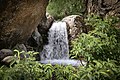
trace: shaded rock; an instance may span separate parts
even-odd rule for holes
[[[68,24],[67,28],[68,32],[69,40],[72,40],[76,38],[78,34],[82,33],[83,32],[87,32],[86,26],[84,24],[83,17],[82,17],[78,15],[72,15],[68,16],[62,19],[62,21],[64,21]]]
[[[15,65],[17,63],[15,62],[14,61],[18,59],[18,56],[19,56],[21,60],[25,58],[28,58],[30,56],[28,54],[24,54],[27,52],[24,51],[18,55],[19,54],[18,53],[13,51],[9,49],[4,49],[0,50],[0,66],[4,65],[9,66],[10,66],[10,62],[11,64],[13,61]],[[20,47],[24,45],[22,44],[19,45]],[[21,52],[21,51],[20,50],[20,52]],[[16,56],[15,57],[15,55],[16,55]]]
[[[3,49],[1,50],[0,51],[0,60],[1,60],[8,56],[12,56],[13,54],[13,52],[9,49]]]
[[[13,52],[9,49],[4,49],[0,50],[0,61],[1,65],[9,65],[9,64],[12,60],[13,56]]]
[[[18,44],[13,48],[19,50],[19,51],[23,51],[27,52],[27,49],[25,45],[23,44]]]
[[[26,44],[27,46],[28,44],[27,48],[28,48],[32,47],[34,51],[38,51],[38,53],[41,48],[39,47],[41,47],[43,43],[41,34],[39,33],[37,27],[36,29],[32,34],[30,38],[28,40]],[[29,49],[28,50],[29,52]]]
[[[55,21],[53,16],[48,13],[46,13],[47,20],[46,23],[47,28],[50,28],[53,22]]]
[[[54,17],[52,16],[48,13],[46,13],[46,17],[43,18],[45,19],[43,19],[41,24],[38,25],[38,32],[41,34],[43,42],[43,46],[45,44],[47,44],[48,39],[47,41],[48,34],[47,34],[49,30],[49,29],[54,21]]]
[[[47,36],[48,38],[48,33],[49,29],[54,21],[53,15],[52,17],[49,13],[46,13],[46,14],[43,18],[41,22],[36,29],[32,34],[30,38],[28,40],[26,44],[27,48],[28,51],[35,50],[33,51],[41,52],[43,50],[43,46],[48,43],[48,41],[47,43],[48,39]],[[40,57],[39,56],[41,55],[37,54],[36,56],[36,60],[40,60]]]
[[[47,39],[48,35],[47,32],[48,34],[49,29],[51,26],[54,20],[54,18],[48,13],[46,13],[46,14],[43,18],[41,22],[36,29],[32,34],[30,38],[28,40],[26,44],[28,48],[31,47],[32,47],[34,51],[41,51],[43,46],[43,45],[47,43]]]
[[[14,56],[9,56],[5,57],[2,61],[2,63],[8,64],[12,61]]]
[[[17,45],[15,44],[20,44],[26,42],[29,37],[30,37],[32,33],[36,28],[43,18],[45,16],[46,10],[47,5],[49,0],[0,0],[0,49],[7,48],[13,48],[13,46]]]

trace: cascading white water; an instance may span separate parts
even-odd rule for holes
[[[41,60],[56,59],[69,59],[69,53],[68,38],[66,26],[66,23],[64,22],[54,22],[49,30],[48,41],[48,45],[45,45],[41,54]]]
[[[41,53],[41,59],[40,63],[44,63],[45,64],[49,63],[53,65],[58,64],[62,65],[66,65],[79,66],[84,65],[87,63],[83,61],[82,62],[79,60],[73,60],[69,59],[69,53],[68,38],[66,26],[67,28],[67,26],[65,22],[54,22],[51,27],[48,34],[48,45],[45,45],[42,52]]]

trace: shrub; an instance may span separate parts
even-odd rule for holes
[[[60,19],[66,16],[73,14],[80,14],[83,10],[82,11],[83,7],[83,4],[84,6],[83,1],[84,0],[50,0],[49,4],[47,8],[47,11],[52,15],[56,18],[54,19]]]
[[[92,27],[93,30],[91,31],[87,34],[84,33],[79,35],[80,36],[71,43],[73,44],[72,47],[73,47],[71,51],[72,53],[71,55],[76,58],[79,58],[79,56],[83,56],[85,57],[87,61],[91,61],[95,59],[97,60],[101,59],[99,60],[104,60],[106,61],[108,59],[115,60],[119,62],[120,60],[120,48],[119,44],[120,46],[118,31],[120,30],[117,30],[114,26],[113,21],[115,24],[116,20],[115,22],[114,20],[110,18],[102,19],[97,16],[93,15],[92,16],[88,16],[88,18],[86,20],[86,24]]]
[[[111,60],[105,61],[97,60],[93,60],[93,63],[90,63],[85,69],[84,67],[79,69],[81,71],[78,71],[79,77],[80,75],[79,79],[82,80],[118,80],[120,76],[117,75],[120,74],[119,71],[116,71],[120,69],[120,67],[117,66],[114,62],[115,61],[109,61]]]
[[[34,54],[35,54],[37,53],[32,51],[26,52],[22,51],[22,52],[17,51],[19,50],[14,50],[15,54],[14,59],[13,57],[13,62],[11,62],[11,64],[9,68],[5,66],[2,66],[0,69],[0,79],[3,80],[47,80],[47,79],[49,80],[52,76],[52,68],[53,66],[49,64],[45,65],[40,64],[39,62],[35,61]],[[21,54],[25,54],[24,55],[25,58],[22,58],[21,60],[20,56]],[[29,57],[25,57],[28,53],[29,55]]]
[[[88,64],[90,65],[84,66],[72,67],[71,65],[65,66],[60,65],[56,65],[52,66],[51,64],[41,64],[38,62],[33,60],[35,59],[31,58],[33,59],[27,58],[20,60],[15,64],[14,65],[14,66],[9,67],[9,68],[5,66],[2,66],[0,69],[0,79],[3,80],[119,80],[120,74],[120,67],[117,66],[114,62],[115,61],[106,60],[108,61],[102,61],[98,60],[100,61],[93,60],[93,63]],[[17,53],[18,56],[18,53],[26,53],[26,52],[20,52],[15,50]],[[35,53],[33,52],[27,52],[28,53],[26,54],[31,54],[31,55]],[[14,62],[16,62],[18,58],[16,58]]]

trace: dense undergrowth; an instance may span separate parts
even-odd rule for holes
[[[53,15],[55,19],[62,19],[64,17],[69,16],[67,15],[78,14],[78,15],[82,14],[83,10],[84,12],[84,8],[83,5],[84,7],[83,0],[50,0],[49,3],[48,7],[47,8],[47,13],[48,11],[51,15],[52,13],[52,17]]]
[[[114,62],[109,60],[107,61],[93,60],[94,64],[92,63],[90,63],[86,66],[72,67],[71,65],[67,66],[57,65],[53,66],[50,64],[40,64],[39,62],[35,61],[34,60],[33,56],[31,55],[31,57],[20,60],[19,55],[19,54],[24,53],[25,55],[25,52],[20,52],[16,50],[14,51],[17,52],[17,56],[15,56],[13,62],[15,63],[13,64],[12,62],[10,67],[2,66],[0,69],[0,79],[3,80],[119,80],[120,74],[120,69]],[[27,54],[34,54],[34,52],[28,52]]]
[[[102,19],[99,17],[95,15],[89,15],[87,19],[86,20],[86,25],[92,26],[90,27],[94,30],[91,31],[90,30],[88,34],[86,34],[84,33],[79,35],[77,39],[72,42],[73,44],[73,49],[71,50],[73,57],[78,58],[80,57],[78,56],[84,56],[87,61],[98,60],[100,60],[105,61],[109,59],[112,60],[117,60],[115,61],[120,62],[120,38],[119,34],[120,30],[115,27],[115,22],[116,24],[119,20],[120,22],[119,18],[111,17],[105,18],[107,19]]]
[[[119,30],[114,27],[116,22],[120,20],[112,18],[101,19],[100,17],[93,15],[92,16],[88,16],[86,19],[86,25],[90,25],[93,30],[91,31],[87,34],[84,33],[79,35],[79,37],[75,40],[74,40],[72,45],[73,49],[71,51],[71,57],[74,58],[79,59],[80,56],[83,56],[88,63],[86,66],[72,67],[71,65],[67,66],[57,65],[53,66],[50,64],[41,64],[37,61],[35,61],[34,54],[38,54],[35,52],[20,52],[17,50],[14,51],[15,55],[12,60],[11,65],[8,67],[4,66],[6,65],[1,66],[0,71],[0,80],[120,80],[120,49],[120,45]],[[25,54],[23,59],[20,58],[20,54]],[[26,54],[29,54],[29,56],[27,59]]]

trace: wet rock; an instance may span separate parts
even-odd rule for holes
[[[41,52],[43,50],[43,46],[48,43],[48,38],[47,40],[48,36],[48,33],[49,29],[54,21],[53,15],[52,17],[49,13],[46,13],[46,14],[43,18],[41,22],[36,29],[32,34],[30,38],[28,40],[26,44],[28,52],[29,51],[35,50],[33,51]],[[40,60],[40,57],[39,56],[41,55],[37,54],[36,57],[37,60]]]
[[[31,35],[33,31],[34,31],[45,15],[46,11],[46,8],[49,0],[0,0],[0,49],[7,48],[12,48],[17,44],[21,44],[26,42]],[[39,29],[41,29],[40,27]]]
[[[26,44],[27,46],[28,44],[27,48],[32,47],[34,51],[38,51],[39,52],[41,48],[39,47],[41,47],[43,43],[41,34],[39,33],[37,27],[36,29],[32,34],[30,38],[28,40]],[[29,52],[29,49],[28,50]]]
[[[76,38],[78,34],[85,32],[87,32],[86,26],[84,24],[83,17],[82,17],[78,15],[71,15],[69,16],[68,16],[62,19],[62,21],[64,21],[68,24],[67,28],[68,32],[69,40],[72,40]]]
[[[41,51],[44,44],[47,44],[47,40],[48,34],[47,34],[49,30],[49,29],[51,26],[54,20],[53,16],[52,16],[48,13],[47,12],[45,17],[43,17],[43,19],[36,29],[32,34],[30,38],[28,39],[27,44],[26,42],[27,47],[32,47],[34,51]]]
[[[45,19],[43,19],[41,24],[38,25],[38,31],[41,35],[43,40],[43,45],[46,44],[47,44],[48,39],[47,41],[48,34],[47,34],[49,30],[49,29],[54,21],[54,17],[52,16],[48,13],[46,13],[46,17],[43,18]]]
[[[47,21],[46,20],[46,25],[49,29],[54,21],[55,21],[53,16],[48,13],[46,13]]]

